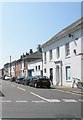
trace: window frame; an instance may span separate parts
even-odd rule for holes
[[[46,68],[44,68],[44,73],[46,73]]]
[[[56,54],[57,60],[60,56],[60,47],[57,47],[56,50]]]
[[[70,66],[66,66],[66,81],[71,81],[71,67]]]
[[[65,53],[66,57],[70,55],[70,46],[69,42],[65,44]]]
[[[49,50],[49,60],[52,60],[53,58],[53,50],[51,50],[53,49]]]

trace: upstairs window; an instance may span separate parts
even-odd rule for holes
[[[52,50],[49,51],[49,57],[51,61],[53,57],[53,55]]]
[[[56,50],[57,60],[60,56],[60,50],[58,46]]]
[[[35,68],[36,72],[37,70],[37,65]]]
[[[40,70],[40,65],[38,65],[38,70]]]
[[[69,43],[66,43],[65,48],[65,50],[66,56],[70,55],[70,48]]]

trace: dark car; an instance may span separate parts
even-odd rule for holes
[[[50,88],[50,84],[51,86],[49,78],[46,76],[36,76],[32,78],[29,83],[30,86],[33,86],[37,88],[38,87],[45,87]]]
[[[23,79],[22,80],[22,84],[27,85],[29,85],[29,83],[32,78],[31,76],[27,76]]]
[[[25,76],[18,76],[15,81],[17,83],[22,83],[22,79],[23,80]]]

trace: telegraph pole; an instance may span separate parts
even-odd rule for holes
[[[10,57],[10,78],[11,76],[11,55]]]

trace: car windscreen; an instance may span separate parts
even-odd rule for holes
[[[49,79],[45,76],[41,77],[37,78],[40,80],[47,80]]]

